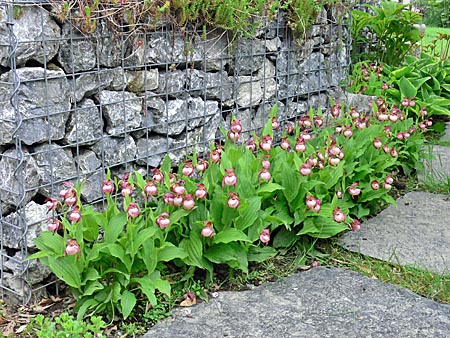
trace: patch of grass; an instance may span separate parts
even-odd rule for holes
[[[450,176],[440,173],[435,173],[432,175],[428,175],[422,178],[420,182],[420,188],[425,191],[433,193],[446,194],[450,194]]]
[[[445,36],[446,35],[450,37],[450,28],[434,27],[430,27],[426,27],[425,35],[422,40],[422,48],[431,45],[435,45],[434,53],[438,55],[435,56],[442,56],[445,52],[446,45],[448,45],[448,39],[436,39],[440,34]]]
[[[346,250],[330,241],[321,243],[319,248],[328,255],[320,259],[322,264],[345,268],[358,272],[371,278],[375,278],[381,281],[398,285],[406,288],[429,299],[450,305],[450,274],[444,275],[440,275],[414,268],[406,267],[362,255],[358,253],[354,253]]]

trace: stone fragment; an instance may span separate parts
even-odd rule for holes
[[[372,113],[372,109],[371,104],[377,100],[377,96],[371,96],[359,94],[349,93],[345,92],[340,99],[340,102],[346,102],[349,108],[353,107],[357,108],[358,112],[362,112],[366,114],[370,114]]]
[[[214,116],[220,114],[219,106],[217,101],[208,100],[203,102],[203,99],[199,97],[193,98],[192,97],[187,100],[188,106],[188,119],[187,126],[188,130],[191,130],[206,123]]]
[[[0,121],[0,145],[12,143],[12,134],[16,128],[17,124],[21,123],[18,133],[22,141],[28,145],[44,141],[53,140],[59,140],[63,138],[65,133],[65,125],[68,117],[72,99],[69,83],[63,71],[46,70],[39,67],[24,67],[16,70],[16,76],[20,79],[20,83],[17,89],[15,99],[18,112],[22,116],[20,121],[16,119],[16,113],[10,99],[13,92],[14,74],[10,71],[0,76],[0,115],[2,118]]]
[[[267,50],[267,51],[271,52],[275,52],[282,46],[282,42],[280,38],[279,37],[275,37],[275,38],[269,40],[265,40],[264,43]]]
[[[137,148],[136,155],[136,160],[139,165],[147,165],[154,168],[159,166],[164,158],[167,152],[173,143],[174,139],[167,137],[156,135],[152,135],[148,137],[149,138],[144,137],[137,140],[136,147]]]
[[[21,277],[23,272],[26,268],[26,272],[24,275],[29,285],[33,285],[43,281],[50,276],[51,272],[49,268],[41,263],[37,260],[32,260],[27,262],[23,262],[25,258],[19,251],[16,254],[5,262],[4,266],[12,272],[14,277]]]
[[[183,71],[177,70],[173,70],[175,71],[161,72],[159,75],[159,86],[155,92],[161,94],[168,95],[176,98],[182,96],[185,92],[185,87],[187,74]]]
[[[261,83],[263,94],[263,99],[268,101],[272,100],[275,96],[277,91],[277,83],[275,79],[276,71],[275,65],[270,61],[268,59],[264,59],[263,66],[258,72],[257,75],[258,78],[261,79]]]
[[[0,221],[2,229],[2,246],[13,249],[19,249],[24,245],[28,248],[35,248],[34,239],[39,236],[40,236],[41,232],[47,230],[48,222],[47,218],[49,217],[48,208],[44,205],[40,205],[31,200],[24,208],[24,209],[18,212],[14,212],[5,217]]]
[[[102,190],[104,175],[102,171],[98,171],[90,174],[84,174],[80,176],[80,180],[82,184],[81,198],[88,203],[91,203],[95,201],[100,200],[103,196]]]
[[[361,275],[353,271],[327,267],[318,267],[286,277],[273,283],[267,283],[248,291],[219,292],[217,297],[189,308],[181,307],[173,310],[172,317],[163,320],[149,330],[142,338],[194,337],[198,338],[225,337],[267,338],[294,337],[308,338],[341,337],[355,338],[364,337],[447,337],[450,330],[450,306],[429,300],[406,289]]]
[[[341,238],[338,244],[349,250],[359,252],[366,255],[397,264],[417,267],[421,269],[441,274],[450,274],[450,230],[447,225],[446,220],[450,219],[450,203],[448,195],[444,195],[421,192],[411,192],[397,200],[397,206],[391,206],[384,210],[378,215],[362,223],[361,230],[346,233]]]
[[[12,34],[9,32],[7,6],[0,7],[0,64],[5,67],[10,67],[10,61],[9,56],[11,52],[10,48],[12,36],[14,33],[14,38],[17,42],[17,48],[15,48],[15,61],[17,66],[23,66],[28,60],[33,60],[43,64],[49,62],[57,53],[59,48],[61,33],[60,28],[47,11],[42,8],[35,6],[26,6],[14,5],[14,16],[12,28]]]
[[[214,29],[201,36],[197,35],[194,39],[194,43],[192,48],[194,52],[192,59],[199,65],[198,69],[205,70],[208,72],[213,71],[220,71],[224,69],[227,64],[231,63],[231,56],[229,52],[230,40],[229,34],[226,30]]]
[[[232,95],[232,84],[227,73],[223,71],[214,73],[209,73],[195,69],[189,71],[189,77],[188,75],[187,85],[190,95],[194,96],[198,96],[202,98],[206,97],[208,99],[216,99],[221,101],[225,101],[231,99]]]
[[[163,33],[155,32],[157,33],[147,34],[147,40],[145,44],[145,48],[141,50],[143,63],[168,64],[185,62],[190,59],[186,56],[185,49],[186,44],[184,38],[178,33],[169,32],[167,33]]]
[[[239,106],[244,107],[253,106],[259,104],[263,98],[264,94],[261,87],[261,81],[257,77],[245,76],[240,76],[238,77],[236,101]]]
[[[84,149],[80,151],[80,154],[75,156],[74,158],[78,166],[82,173],[87,174],[94,172],[96,169],[100,168],[101,164],[101,163],[97,157],[97,156],[93,151],[85,149]]]
[[[66,144],[91,145],[97,141],[103,135],[103,120],[97,107],[93,100],[89,99],[85,99],[78,104],[74,108],[69,117],[66,128],[66,132],[64,140]]]
[[[2,178],[0,181],[0,195],[2,210],[2,214],[4,214],[18,206],[22,198],[24,198],[23,204],[29,202],[36,192],[40,182],[40,178],[38,174],[38,168],[35,159],[27,152],[23,152],[23,160],[21,160],[20,153],[17,153],[15,149],[10,149],[1,154],[0,165],[0,177]],[[21,194],[23,190],[23,196]]]
[[[263,42],[259,40],[253,39],[243,39],[240,40],[236,49],[234,68],[235,73],[238,75],[250,75],[260,69],[263,63],[265,56],[265,46]]]
[[[188,103],[186,100],[178,99],[167,101],[166,107],[162,110],[153,109],[151,117],[155,124],[152,128],[152,130],[160,134],[173,136],[174,135],[179,135],[186,127],[186,120],[189,118]]]
[[[74,161],[71,150],[69,148],[65,148],[53,143],[51,144],[43,144],[35,147],[33,157],[36,163],[41,186],[39,192],[45,196],[49,196],[52,192],[55,183],[70,179],[77,174]]]
[[[127,72],[128,78],[127,82],[127,86],[128,90],[135,93],[147,91],[151,91],[157,89],[159,86],[159,72],[156,68],[143,71],[131,71]]]
[[[77,102],[81,101],[85,97],[89,97],[93,95],[106,88],[109,88],[116,77],[117,77],[123,72],[118,68],[112,70],[108,69],[103,69],[98,72],[94,73],[84,73],[77,77],[75,81],[75,98]],[[123,83],[123,78],[120,76],[120,80],[121,84]],[[122,84],[121,86],[116,90],[122,90]]]
[[[130,162],[134,160],[136,152],[136,145],[134,139],[129,135],[122,137],[113,137],[104,134],[103,138],[96,143],[92,146],[92,150],[96,153],[98,157],[105,167],[116,166],[114,165],[122,164],[126,162]]]
[[[62,39],[60,49],[57,57],[59,62],[67,73],[76,73],[93,69],[97,64],[96,50],[93,37],[85,35],[80,32],[70,23],[63,23],[62,28]]]
[[[142,105],[142,100],[133,93],[127,92],[121,92],[104,90],[99,93],[100,108],[106,121],[106,132],[111,135],[115,136],[119,136],[124,133],[131,131],[141,125],[142,115],[141,117]]]

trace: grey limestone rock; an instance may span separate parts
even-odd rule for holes
[[[48,140],[59,140],[63,138],[65,133],[65,125],[68,117],[72,99],[69,82],[67,80],[63,71],[48,70],[38,67],[25,67],[17,69],[16,74],[20,81],[17,91],[16,98],[18,112],[21,116],[21,123],[18,133],[23,142],[28,145]],[[0,76],[0,116],[2,116],[0,123],[0,144],[5,144],[12,143],[12,135],[19,121],[17,120],[14,108],[10,101],[11,94],[13,91],[12,83],[15,81],[13,73],[10,71]]]
[[[142,110],[142,99],[137,96],[133,93],[123,91],[123,92],[104,90],[99,93],[100,106],[106,121],[106,130],[108,134],[115,136],[119,136],[124,133],[140,127],[142,118],[141,112]]]
[[[214,116],[220,114],[219,106],[217,101],[208,100],[206,101],[199,97],[192,97],[187,100],[188,104],[188,116],[187,129],[191,130],[206,123]]]
[[[187,82],[190,95],[194,96],[198,96],[202,98],[213,99],[224,101],[231,99],[232,95],[232,83],[228,75],[225,71],[210,73],[212,72],[205,72],[195,69],[189,71],[188,82]]]
[[[107,167],[125,163],[134,160],[136,152],[136,145],[134,139],[129,135],[122,137],[113,137],[104,134],[102,139],[92,146],[92,150],[95,152],[102,163]]]
[[[254,39],[243,39],[238,41],[238,45],[236,50],[236,54],[234,66],[234,70],[237,75],[250,75],[260,69],[263,63],[265,56],[265,47],[264,43],[260,40]]]
[[[186,121],[189,117],[188,101],[183,99],[176,99],[174,100],[169,100],[165,106],[163,110],[153,109],[151,117],[155,124],[152,128],[152,130],[160,134],[167,135],[179,135],[186,127]]]
[[[25,275],[27,282],[31,285],[33,285],[41,282],[50,276],[51,272],[49,268],[41,263],[37,260],[33,260],[24,262],[25,257],[18,251],[16,254],[5,262],[4,267],[5,267],[12,272],[14,277],[21,277],[24,270],[27,271]]]
[[[99,171],[93,173],[80,175],[80,180],[82,184],[81,196],[86,202],[91,203],[100,199],[103,197],[102,188],[104,176],[103,172]]]
[[[74,156],[74,158],[78,166],[82,173],[87,174],[94,172],[97,169],[101,167],[101,162],[93,151],[85,149],[84,149],[80,151],[79,155]]]
[[[157,89],[159,86],[159,71],[156,69],[148,69],[150,70],[138,71],[127,71],[127,87],[130,91],[135,93],[147,91],[151,91]]]
[[[14,8],[15,13],[13,21],[12,31],[17,41],[17,47],[15,50],[15,60],[17,65],[21,66],[30,60],[34,60],[42,64],[48,63],[57,53],[59,48],[61,32],[59,27],[47,11],[42,8],[35,6],[25,6],[15,5]],[[7,23],[8,18],[6,6],[0,7],[0,64],[5,67],[9,67],[10,63],[9,56],[11,51],[9,47],[11,36]]]
[[[273,283],[267,283],[252,290],[240,292],[219,292],[218,297],[189,308],[179,308],[172,311],[172,316],[155,325],[143,338],[167,338],[171,337],[184,338],[190,337],[207,338],[231,337],[236,338],[279,338],[302,337],[309,338],[346,337],[350,338],[369,337],[379,338],[390,337],[447,337],[450,330],[450,306],[426,299],[406,289],[366,277],[352,271],[334,268],[318,267],[305,272],[298,273]]]
[[[2,214],[4,214],[18,206],[22,198],[20,194],[20,186],[22,186],[23,190],[24,203],[29,202],[36,192],[41,179],[38,174],[38,167],[34,158],[29,153],[25,152],[23,154],[24,156],[20,169],[16,170],[18,168],[21,161],[19,155],[14,148],[6,151],[1,155],[0,164],[0,177],[3,177],[0,181],[0,194],[2,209]]]
[[[377,100],[377,96],[371,96],[359,94],[349,93],[345,92],[343,95],[340,99],[342,102],[346,102],[347,103],[349,107],[355,107],[360,112],[364,112],[362,113],[368,114],[372,113],[372,111],[371,104]]]
[[[261,85],[262,85],[261,81],[258,77],[244,76],[238,76],[238,82],[236,88],[236,101],[239,106],[244,107],[253,106],[259,104],[263,98],[264,94]]]
[[[226,65],[231,63],[231,56],[229,52],[230,40],[227,30],[215,29],[207,32],[202,36],[195,36],[192,48],[194,52],[193,58],[199,65],[199,69],[209,71],[222,71]]]
[[[77,102],[81,101],[83,98],[91,96],[106,88],[110,87],[116,77],[119,78],[122,72],[120,68],[117,68],[112,70],[108,69],[103,69],[98,72],[94,73],[84,73],[78,76],[75,81],[75,98]],[[118,90],[122,90],[122,84],[119,88],[112,88]],[[121,84],[123,83],[123,79],[121,76],[120,79]]]
[[[172,71],[159,72],[159,83],[158,87],[155,91],[156,93],[168,95],[171,97],[179,97],[185,95],[185,89],[187,73],[185,71],[177,70]]]
[[[143,165],[147,165],[151,167],[158,167],[163,159],[164,159],[165,155],[171,146],[174,140],[173,138],[157,135],[150,135],[148,138],[144,137],[137,140],[136,147],[137,148],[136,155],[136,159],[138,164]]]
[[[56,182],[58,182],[69,179],[77,175],[75,164],[70,148],[65,148],[53,143],[51,144],[43,144],[34,148],[34,153],[33,157],[36,163],[41,187],[39,190],[43,195],[48,196],[51,194],[53,186]]]
[[[85,99],[76,105],[70,115],[67,123],[64,141],[68,144],[90,145],[96,142],[103,134],[103,120],[96,104],[90,99]]]
[[[421,192],[411,192],[397,200],[397,206],[390,206],[375,217],[363,222],[360,231],[345,233],[338,243],[349,250],[354,251],[383,260],[404,265],[408,265],[441,274],[450,274],[450,229],[447,222],[450,218],[450,201],[448,196],[444,195]]]
[[[28,248],[35,248],[34,239],[40,235],[42,231],[46,231],[48,223],[47,219],[49,215],[47,207],[44,205],[40,205],[31,200],[20,212],[14,212],[5,217],[1,220],[2,232],[2,246],[14,249],[20,249],[24,245]],[[21,217],[24,217],[24,222],[21,222]]]
[[[97,64],[97,59],[95,41],[92,36],[82,34],[81,32],[70,23],[64,23],[62,26],[62,40],[59,52],[57,56],[59,62],[67,73],[76,73],[93,69]]]
[[[263,63],[263,67],[258,71],[257,76],[261,79],[261,83],[263,94],[263,99],[266,101],[270,101],[275,97],[277,90],[277,83],[275,78],[276,72],[276,68],[274,64],[270,61],[268,59],[264,59]]]

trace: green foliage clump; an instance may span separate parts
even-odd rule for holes
[[[325,127],[322,111],[310,111],[295,124],[289,122],[279,145],[275,144],[274,131],[282,127],[276,117],[277,105],[273,107],[266,125],[259,136],[255,135],[244,143],[240,141],[242,125],[234,118],[224,145],[212,144],[208,159],[201,159],[195,154],[176,170],[167,156],[160,168],[146,178],[137,172],[112,179],[108,173],[102,189],[107,205],[103,211],[96,211],[90,206],[81,204],[79,186],[66,183],[61,195],[62,199],[50,198],[46,205],[56,213],[47,231],[34,241],[39,251],[28,259],[38,258],[70,287],[77,302],[78,319],[98,313],[114,318],[118,313],[125,318],[133,317],[139,302],[149,302],[154,309],[163,294],[169,297],[177,284],[194,280],[196,271],[202,271],[208,281],[212,280],[217,267],[248,272],[249,262],[262,262],[276,255],[278,251],[293,246],[305,237],[328,238],[348,229],[357,229],[362,219],[375,212],[384,204],[395,202],[389,194],[393,181],[392,172],[402,168],[407,173],[417,166],[422,139],[422,130],[426,130],[429,121],[411,119],[409,108],[390,107],[385,101],[377,101],[371,114],[358,112],[355,108],[347,109],[343,104],[332,103],[331,113],[333,120]]]
[[[420,10],[424,17],[424,23],[427,25],[437,27],[450,27],[450,0],[415,0],[411,2],[414,7]]]
[[[85,338],[91,338],[95,337],[104,338],[107,336],[103,334],[106,324],[100,317],[95,316],[91,317],[89,321],[79,321],[67,313],[63,313],[52,320],[43,316],[42,314],[39,314],[35,317],[31,319],[27,327],[26,332],[39,338],[58,338],[62,337]]]
[[[363,43],[368,49],[368,51],[359,55],[353,55],[353,61],[364,60],[368,60],[393,66],[397,66],[401,64],[408,53],[415,48],[421,37],[419,29],[415,28],[414,24],[421,24],[422,18],[420,14],[406,8],[409,6],[393,2],[383,2],[378,5],[366,5],[370,11],[368,12],[357,10],[352,10],[352,34],[354,45],[354,51],[358,51],[358,46]],[[371,34],[371,38],[367,38],[367,33]]]

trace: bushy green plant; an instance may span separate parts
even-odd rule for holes
[[[38,251],[28,259],[38,258],[70,287],[77,301],[78,318],[104,312],[112,318],[119,312],[124,318],[131,316],[139,299],[148,301],[155,307],[160,293],[170,295],[174,274],[182,274],[182,280],[192,279],[196,269],[204,270],[208,280],[212,280],[215,266],[219,265],[248,272],[248,262],[260,262],[276,255],[278,249],[292,246],[303,236],[328,238],[348,229],[358,230],[362,218],[377,210],[384,203],[393,203],[388,193],[393,183],[392,172],[400,167],[415,168],[422,129],[426,129],[428,121],[419,121],[426,126],[418,128],[413,120],[397,107],[390,107],[382,100],[374,104],[374,114],[366,115],[337,103],[330,109],[334,122],[325,127],[322,112],[311,112],[301,117],[296,125],[289,122],[279,145],[274,144],[274,131],[280,128],[275,105],[260,136],[255,135],[246,142],[240,142],[242,127],[239,120],[234,119],[223,145],[212,145],[208,160],[199,158],[195,154],[174,172],[167,156],[162,166],[146,178],[137,172],[112,179],[108,173],[102,189],[107,205],[104,211],[96,211],[90,206],[81,204],[79,186],[66,183],[58,198],[49,198],[46,205],[55,213],[48,230],[35,240]]]
[[[100,317],[95,316],[91,317],[89,321],[81,321],[75,320],[73,316],[67,313],[63,313],[53,319],[47,318],[40,314],[30,320],[30,322],[27,327],[26,332],[40,338],[53,338],[66,337],[80,338],[107,337],[103,334],[106,324]]]
[[[411,2],[415,9],[416,8],[420,10],[424,17],[424,24],[437,27],[450,27],[450,0],[416,0]]]
[[[352,25],[351,29],[354,45],[354,51],[358,51],[358,44],[364,44],[369,51],[360,55],[353,55],[354,61],[361,60],[368,60],[393,66],[397,66],[401,64],[406,56],[415,46],[420,40],[420,31],[413,25],[421,23],[422,18],[420,14],[408,9],[408,5],[398,4],[400,3],[392,2],[382,2],[378,5],[373,5],[365,4],[370,11],[352,10]],[[367,32],[372,36],[367,39]]]
[[[348,89],[350,92],[361,93],[382,97],[392,105],[396,105],[405,109],[408,115],[417,119],[423,116],[441,115],[446,116],[450,116],[450,60],[439,60],[427,54],[422,53],[420,58],[412,56],[406,57],[403,65],[399,68],[386,65],[378,64],[374,62],[361,62],[354,65],[350,85]],[[409,104],[409,100],[413,100],[414,104]]]

